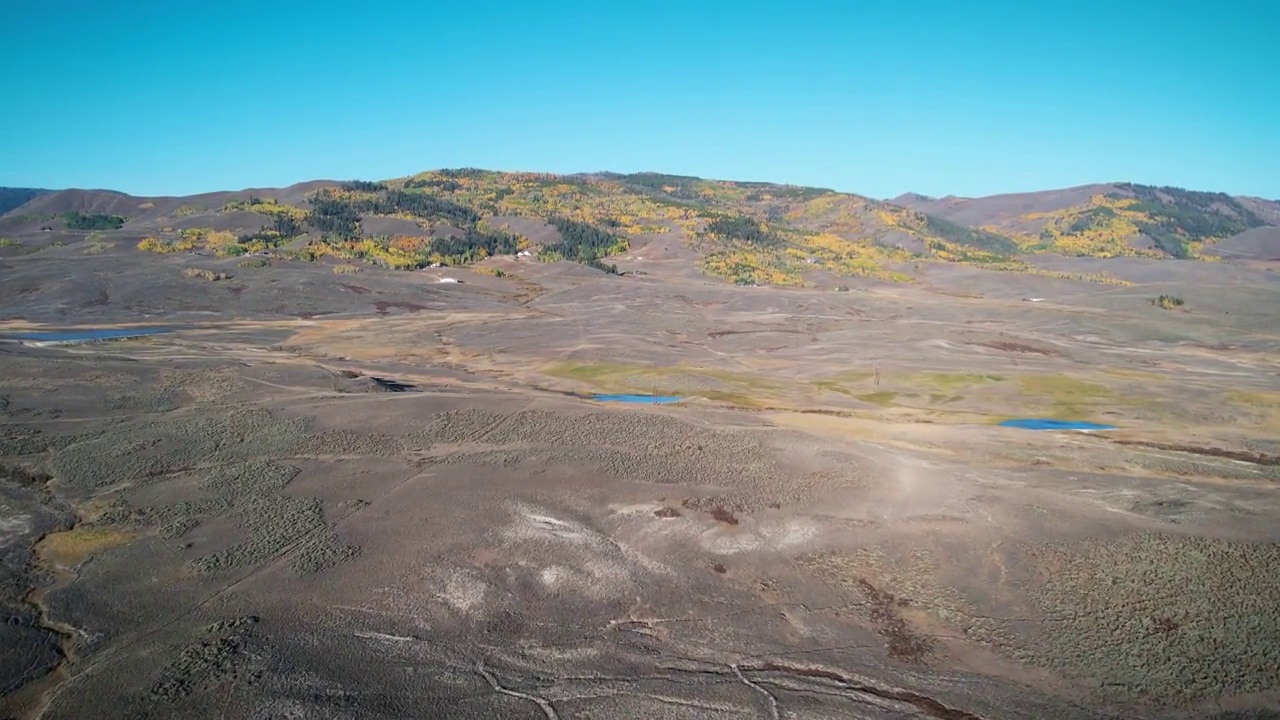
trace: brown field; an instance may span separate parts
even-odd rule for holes
[[[1264,718],[1280,697],[1280,282],[1272,271],[1227,263],[1044,258],[1052,270],[1109,274],[1134,284],[1114,286],[932,263],[910,285],[841,280],[859,292],[731,286],[696,274],[680,244],[660,238],[615,261],[645,276],[610,276],[573,264],[490,259],[505,277],[455,268],[334,274],[331,262],[237,266],[238,258],[141,255],[123,240],[85,258],[77,244],[4,258],[0,336],[43,327],[165,325],[172,333],[98,344],[53,346],[0,342],[0,606],[0,683],[3,717],[894,718]],[[1087,420],[1118,426],[1107,433],[1035,432],[999,427],[1011,416]],[[678,405],[613,405],[587,399],[592,392],[685,395]],[[1164,311],[1148,301],[1166,291],[1187,298],[1185,310]],[[188,267],[230,276],[215,283],[183,278]]]

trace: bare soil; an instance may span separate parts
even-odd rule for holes
[[[1126,277],[1134,286],[1109,286],[925,263],[913,285],[856,282],[857,292],[732,287],[696,275],[678,244],[660,236],[617,262],[646,276],[613,277],[579,266],[498,259],[507,278],[449,268],[464,284],[437,284],[435,274],[366,268],[355,280],[303,262],[234,270],[234,284],[183,282],[184,266],[232,272],[234,260],[140,255],[124,237],[92,256],[73,242],[5,259],[0,330],[164,323],[173,333],[115,342],[45,348],[0,342],[0,605],[0,703],[5,717],[713,717],[1122,718],[1265,717],[1280,692],[1280,501],[1279,282],[1267,270],[1229,263],[1044,260],[1058,269]],[[1009,416],[1093,420],[1118,426],[1108,435],[1024,431],[996,425]],[[670,406],[596,404],[592,392],[680,392],[686,400]],[[1147,301],[1164,291],[1186,298],[1187,313],[1166,313]],[[112,198],[93,196],[84,208],[110,210]]]

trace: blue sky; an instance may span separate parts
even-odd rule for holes
[[[951,2],[756,2],[440,1],[191,3],[164,1],[3,0],[0,24],[9,29],[1,49],[0,185],[110,188],[138,194],[171,194],[282,185],[309,179],[384,179],[432,168],[461,166],[558,172],[651,170],[729,179],[791,182],[886,198],[909,190],[930,194],[980,195],[1121,180],[1280,198],[1280,4],[1264,0],[1166,5],[1081,0],[1069,3]]]

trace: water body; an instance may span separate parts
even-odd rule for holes
[[[999,423],[1000,426],[1032,430],[1083,430],[1088,431],[1117,429],[1114,425],[1101,424],[1082,421],[1071,421],[1037,418],[1020,418],[1006,420]]]
[[[138,327],[134,328],[101,328],[71,329],[49,332],[24,332],[0,335],[0,340],[17,340],[25,343],[42,344],[65,344],[104,341],[160,334],[171,332],[173,328],[161,327]]]
[[[592,396],[592,399],[604,402],[614,402],[644,404],[666,404],[678,402],[684,398],[680,396],[640,395],[630,394],[597,394]]]

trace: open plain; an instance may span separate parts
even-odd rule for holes
[[[624,277],[569,263],[488,259],[489,274],[458,268],[335,276],[323,264],[279,263],[212,283],[180,277],[181,254],[142,263],[130,244],[108,245],[78,263],[75,244],[4,260],[2,335],[87,327],[163,326],[162,334],[91,344],[0,343],[1,563],[0,687],[5,717],[612,718],[1265,718],[1280,699],[1280,278],[1265,264],[1055,258],[1055,270],[1108,273],[1133,284],[1107,285],[938,263],[916,266],[913,283],[853,282],[850,290],[731,286],[694,272],[687,250],[658,238],[615,259]],[[1102,433],[1034,432],[997,425],[1015,416],[1087,420],[1116,426]],[[592,393],[683,395],[676,405],[606,404]],[[1170,290],[1188,298],[1187,308],[1168,312],[1149,299]]]

